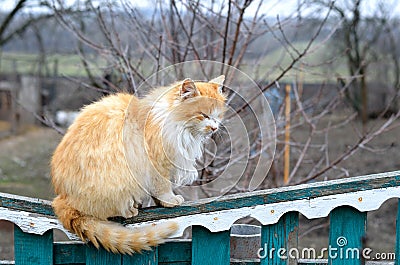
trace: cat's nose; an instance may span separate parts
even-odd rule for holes
[[[207,126],[206,128],[210,131],[215,132],[218,128],[215,126]]]

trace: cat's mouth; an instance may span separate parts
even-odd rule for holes
[[[211,138],[217,131],[217,129],[213,130],[206,130],[204,134],[204,137],[207,139]]]

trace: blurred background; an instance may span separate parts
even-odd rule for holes
[[[250,101],[264,97],[268,100],[276,122],[276,152],[269,172],[264,172],[265,181],[257,188],[262,189],[396,170],[400,168],[399,128],[400,54],[400,3],[396,0],[291,0],[285,1],[235,0],[186,1],[176,0],[161,1],[19,0],[1,0],[0,5],[0,191],[50,200],[53,196],[49,172],[49,159],[69,124],[73,122],[79,109],[105,95],[123,91],[141,96],[146,92],[140,90],[140,84],[154,73],[170,65],[191,60],[211,60],[230,65],[246,73],[261,89]],[[396,201],[390,201],[369,216],[368,237],[374,238],[371,247],[383,251],[390,251],[394,241]],[[238,185],[223,193],[245,192],[249,190],[249,182],[266,151],[260,143],[262,136],[256,121],[251,132],[251,145],[245,170]],[[328,220],[318,219],[317,223],[306,221],[301,226],[302,243],[306,247],[318,247],[325,244]],[[226,165],[230,151],[222,148],[200,172],[200,179],[195,185],[208,183],[217,178]],[[246,118],[251,102],[238,102],[233,109]],[[203,188],[203,196],[214,196],[222,193],[221,188]],[[5,238],[0,251],[7,248],[10,239]],[[219,74],[227,74],[227,68],[220,64]]]

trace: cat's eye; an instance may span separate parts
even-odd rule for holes
[[[200,113],[204,118],[209,119],[210,117],[208,115],[202,112]]]

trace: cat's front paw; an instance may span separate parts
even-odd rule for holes
[[[121,215],[125,218],[131,218],[138,215],[138,209],[140,205],[132,199],[133,200],[129,200],[127,207]]]
[[[129,211],[126,212],[125,215],[122,216],[125,218],[130,218],[134,217],[138,215],[138,209],[132,206],[132,207],[129,208]]]
[[[173,195],[173,196],[158,198],[158,202],[161,206],[166,207],[173,207],[181,205],[184,201],[184,198],[180,195]]]
[[[178,172],[175,178],[175,184],[179,186],[185,185],[189,185],[193,183],[198,177],[198,172],[193,166],[193,169],[176,171]]]

